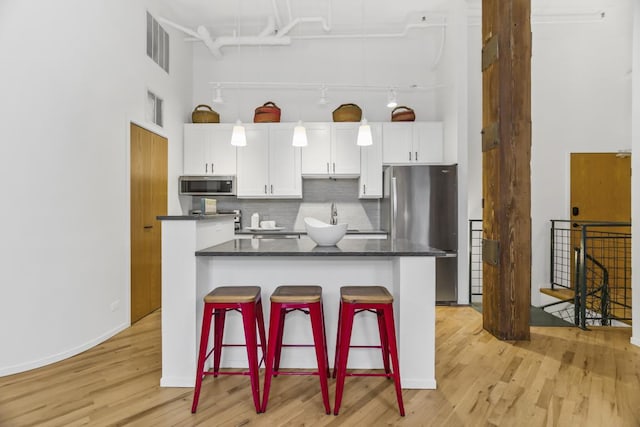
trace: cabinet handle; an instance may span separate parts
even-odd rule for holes
[[[326,163],[327,168],[327,172],[328,174],[330,170],[329,167],[329,162]]]
[[[208,173],[208,163],[205,163],[205,173]]]
[[[271,194],[275,193],[274,192],[273,188],[273,184],[270,185]]]
[[[335,173],[335,162],[333,162],[333,173]]]
[[[366,194],[366,184],[363,184],[363,194],[367,195]]]
[[[265,183],[264,188],[264,193],[267,194],[267,186]]]
[[[214,171],[214,163],[211,163],[211,172],[213,175]]]
[[[418,161],[418,153],[416,150],[415,155],[415,161]]]
[[[151,225],[146,225],[145,224],[144,229],[150,229],[154,227]]]
[[[409,152],[409,161],[413,160],[412,159],[412,152]]]

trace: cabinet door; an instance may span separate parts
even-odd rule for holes
[[[415,158],[415,154],[413,148],[413,123],[383,123],[382,133],[383,143],[383,164],[405,164],[413,162]]]
[[[204,125],[210,128],[211,136],[209,148],[209,156],[213,175],[236,175],[236,168],[237,164],[236,153],[236,147],[230,144],[233,125],[229,124]]]
[[[232,129],[233,125],[221,124],[184,124],[183,159],[183,175],[236,175],[236,148],[230,144]]]
[[[414,161],[422,164],[433,163],[440,163],[444,161],[443,144],[443,124],[440,122],[415,122],[413,129],[413,142],[415,157]]]
[[[183,136],[183,175],[204,175],[211,174],[211,166],[208,158],[209,146],[211,141],[209,132],[206,126],[195,124],[185,124]]]
[[[373,141],[373,145],[361,147],[361,170],[359,190],[359,198],[382,198],[383,183],[382,172],[382,127],[380,123],[370,123]]]
[[[308,145],[301,149],[302,163],[301,169],[304,176],[326,176],[330,173],[331,157],[331,126],[327,123],[307,123],[305,126],[307,135]]]
[[[332,151],[331,175],[351,175],[358,176],[360,173],[360,148],[357,144],[357,139],[359,123],[333,123]]]
[[[269,140],[268,127],[264,125],[255,125],[245,126],[247,145],[243,147],[238,147],[237,152],[237,194],[238,198],[264,198],[268,196],[268,171],[269,149]]]
[[[292,146],[293,131],[294,125],[282,124],[280,125],[272,125],[269,134],[269,187],[268,192],[270,197],[302,198],[301,157],[300,148]]]

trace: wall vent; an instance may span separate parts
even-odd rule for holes
[[[170,46],[168,34],[151,14],[147,11],[147,28],[146,47],[147,55],[162,68],[169,74],[169,48]]]
[[[156,95],[152,92],[148,90],[147,93],[147,112],[146,110],[147,120],[152,122],[161,127],[163,126],[163,107],[164,105],[163,100]]]

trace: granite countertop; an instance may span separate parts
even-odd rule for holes
[[[393,242],[388,239],[343,239],[335,246],[318,246],[309,238],[303,237],[299,239],[235,239],[195,252],[196,256],[433,256],[440,257],[447,256],[446,252],[429,246],[402,241]]]
[[[282,230],[265,229],[257,230],[244,228],[246,229],[236,230],[234,234],[251,235],[289,235],[294,234],[305,235],[307,234],[306,230],[302,230],[280,229]],[[352,230],[347,230],[347,234],[356,234],[379,235],[387,235],[389,232],[382,230],[372,230],[354,229],[350,229]]]
[[[197,215],[173,215],[157,216],[156,218],[159,220],[186,220],[197,221],[214,219],[227,218],[227,217],[231,218],[235,217],[235,214],[199,214]]]

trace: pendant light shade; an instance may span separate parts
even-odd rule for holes
[[[301,121],[298,122],[294,129],[292,144],[295,147],[304,147],[308,145],[307,135],[306,134],[306,130]]]
[[[359,127],[357,139],[357,146],[369,146],[373,144],[372,137],[371,129],[367,122],[366,118],[363,118]]]
[[[233,128],[231,140],[231,145],[236,146],[246,146],[247,144],[246,138],[245,129],[240,120],[237,121]]]

